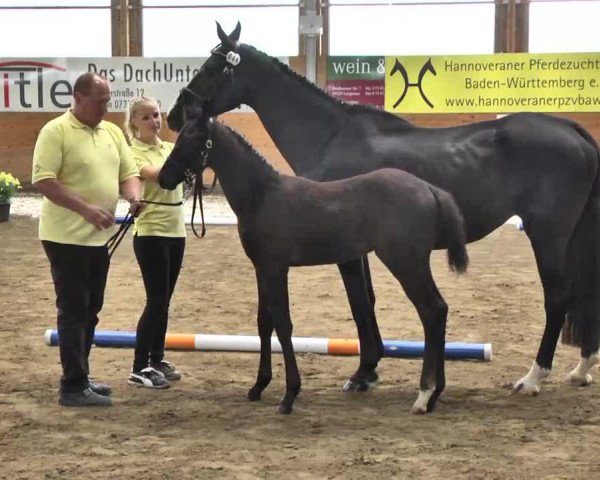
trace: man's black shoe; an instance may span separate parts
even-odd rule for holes
[[[96,382],[89,380],[88,383],[88,388],[89,388],[95,393],[99,395],[106,396],[112,396],[113,391],[111,386],[107,384]]]
[[[99,395],[89,388],[85,388],[84,390],[76,392],[61,392],[59,395],[58,403],[63,406],[72,407],[97,406],[111,406],[113,403],[112,398],[107,396]]]

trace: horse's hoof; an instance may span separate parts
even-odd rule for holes
[[[288,405],[280,404],[277,408],[277,410],[276,410],[278,414],[283,414],[288,415],[292,413],[292,409],[293,411],[292,405]]]
[[[592,383],[593,379],[592,375],[590,374],[586,374],[583,376],[579,374],[572,373],[567,376],[567,379],[572,385],[577,386],[588,386]]]
[[[343,387],[343,392],[365,392],[377,385],[379,376],[376,371],[373,371],[368,373],[365,379],[353,377],[347,380]]]
[[[360,380],[349,379],[343,386],[343,392],[365,392],[369,390],[370,386],[368,382]]]

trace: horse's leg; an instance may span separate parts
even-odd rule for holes
[[[521,392],[531,395],[539,394],[541,381],[549,375],[558,339],[565,320],[565,316],[571,295],[566,266],[566,251],[571,232],[562,225],[555,222],[551,219],[536,219],[534,222],[524,223],[533,248],[544,292],[544,303],[546,314],[546,322],[544,331],[536,358],[529,372],[515,383],[512,392]]]
[[[376,318],[375,309],[376,299],[372,282],[368,258],[366,254],[362,259],[366,285],[368,292],[371,307],[370,318],[370,324],[380,360],[384,354],[384,348],[382,339]]]
[[[572,279],[574,302],[569,308],[567,316],[569,320],[563,329],[563,340],[569,339],[565,343],[581,346],[581,357],[577,366],[568,374],[567,379],[570,383],[579,386],[586,386],[592,383],[592,376],[589,372],[594,365],[599,361],[598,351],[600,344],[600,297],[597,293],[600,285],[600,200],[597,195],[592,195],[588,201],[570,242],[568,254],[569,268]],[[571,329],[579,329],[576,335]]]
[[[354,320],[356,324],[360,346],[360,361],[359,368],[347,381],[343,387],[344,391],[366,391],[377,382],[378,378],[376,368],[380,357],[374,333],[371,327],[371,316],[372,308],[365,279],[362,260],[358,259],[340,264],[338,266],[343,279]]]
[[[288,268],[275,270],[259,271],[258,274],[261,278],[260,282],[264,285],[264,293],[267,307],[270,311],[273,325],[282,348],[286,374],[286,392],[278,408],[277,413],[288,414],[292,412],[294,401],[301,389],[301,381],[295,357],[292,341],[292,333],[293,329],[289,309],[288,278]]]
[[[271,314],[267,306],[264,291],[264,286],[257,271],[258,303],[258,309],[257,322],[261,348],[260,355],[259,368],[256,381],[253,387],[248,391],[247,398],[251,401],[257,401],[261,399],[261,394],[271,381],[272,377],[271,348],[271,338],[273,327]]]
[[[415,414],[423,414],[431,411],[435,406],[437,399],[445,387],[445,370],[444,366],[445,338],[448,307],[441,295],[432,277],[429,262],[429,254],[415,255],[411,258],[396,258],[388,253],[376,252],[378,256],[402,286],[407,296],[416,308],[424,329],[424,354],[419,396],[410,411]]]

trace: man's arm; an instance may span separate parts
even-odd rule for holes
[[[100,230],[108,228],[114,225],[115,221],[114,217],[110,212],[99,206],[87,203],[83,198],[73,191],[66,187],[56,179],[48,178],[36,182],[33,186],[52,202],[60,206],[68,209],[82,216],[88,222],[94,225],[96,229]]]

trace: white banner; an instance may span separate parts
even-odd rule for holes
[[[111,83],[111,100],[108,106],[109,111],[117,112],[125,110],[130,99],[137,96],[154,97],[158,102],[162,112],[166,112],[175,100],[181,88],[187,85],[206,60],[206,58],[178,58],[109,57],[111,58],[0,58],[0,112],[54,112],[63,111],[71,106],[74,81],[84,72],[94,72],[105,76]],[[288,63],[288,58],[279,58],[284,63]],[[248,107],[240,111],[251,111]]]

